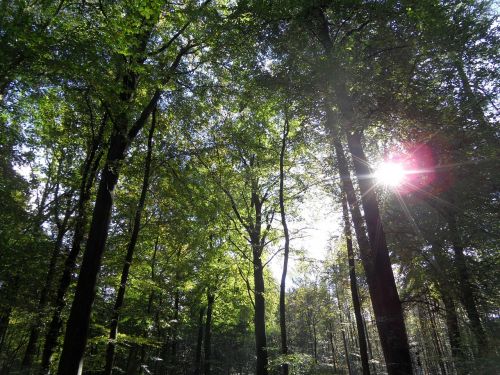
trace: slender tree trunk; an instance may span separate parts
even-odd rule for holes
[[[33,362],[36,352],[38,341],[42,326],[45,313],[49,300],[49,296],[56,270],[57,261],[60,255],[62,245],[64,237],[68,229],[68,224],[72,211],[70,202],[68,200],[62,223],[59,217],[59,212],[60,200],[59,191],[60,185],[59,181],[63,166],[60,160],[57,175],[57,183],[55,191],[54,206],[54,215],[57,228],[57,235],[51,255],[44,285],[41,291],[37,307],[37,314],[34,322],[30,329],[30,333],[29,338],[23,359],[21,365],[21,373],[30,375],[33,371]]]
[[[289,132],[289,124],[287,115],[285,113],[285,123],[283,131],[281,151],[280,154],[280,178],[279,199],[281,218],[285,240],[284,247],[284,254],[283,267],[280,288],[279,304],[280,326],[281,350],[281,354],[285,356],[288,354],[286,322],[286,306],[285,302],[286,292],[286,280],[288,264],[290,239],[286,216],[284,200],[284,165],[286,149],[287,139]],[[284,362],[281,367],[281,371],[283,375],[288,375],[289,370],[288,363]]]
[[[457,69],[458,75],[460,79],[462,84],[462,88],[465,95],[465,101],[467,104],[464,109],[471,112],[472,116],[484,131],[487,127],[487,122],[484,113],[483,109],[475,94],[473,90],[466,72],[464,66],[462,59],[458,56],[454,61],[455,68]]]
[[[19,281],[19,276],[6,276],[4,283],[0,289],[0,301],[2,301],[0,304],[0,353],[2,353],[2,349],[5,342],[7,336],[7,332],[10,321],[13,308],[16,303],[18,291],[20,286]]]
[[[351,375],[352,375],[352,370],[349,356],[349,352],[348,348],[347,341],[345,333],[345,330],[342,328],[341,332],[342,336],[344,349],[347,367],[348,369],[348,374]]]
[[[464,367],[464,354],[461,345],[461,338],[455,304],[452,297],[450,296],[449,292],[438,283],[438,290],[444,305],[446,323],[448,338],[455,367],[458,375],[464,374],[463,365]]]
[[[261,258],[260,257],[260,251],[253,250],[254,276],[255,298],[255,314],[254,319],[255,331],[256,353],[257,360],[256,363],[256,375],[267,375],[268,371],[267,366],[268,366],[267,345],[265,322],[265,310],[264,287],[263,267]]]
[[[346,238],[346,242],[348,255],[349,270],[350,286],[356,322],[361,360],[363,375],[369,375],[370,371],[368,359],[368,355],[367,346],[361,311],[361,306],[359,298],[356,275],[354,253],[351,229],[347,200],[344,192],[342,192],[342,204],[344,223],[344,234]]]
[[[32,373],[33,360],[36,353],[36,348],[42,325],[43,314],[47,306],[50,288],[51,289],[55,272],[57,260],[60,254],[63,239],[66,232],[66,227],[63,231],[61,228],[58,232],[57,238],[50,258],[49,267],[44,286],[41,292],[37,307],[38,312],[35,321],[30,330],[30,334],[28,342],[21,366],[22,373],[28,374]]]
[[[204,361],[204,375],[211,375],[211,334],[212,316],[213,306],[215,298],[214,294],[209,291],[207,293],[207,308],[205,328],[205,335],[204,352],[205,356]]]
[[[317,336],[316,321],[314,315],[311,320],[312,331],[313,337],[313,350],[314,362],[317,363],[318,363],[318,359],[317,342]]]
[[[426,301],[427,303],[426,308],[426,314],[428,318],[431,328],[431,333],[430,331],[432,341],[436,349],[438,365],[442,374],[447,375],[448,372],[444,360],[444,354],[442,348],[441,341],[438,335],[438,329],[434,314],[431,308],[431,301],[427,295]]]
[[[373,374],[377,374],[375,362],[371,360],[375,359],[374,358],[371,340],[370,341],[370,336],[367,323],[366,320],[362,314],[362,318],[364,330],[365,333],[368,350],[369,357],[371,364],[372,362],[371,371]]]
[[[156,123],[156,108],[152,113],[152,120],[148,138],[147,154],[146,156],[141,194],[136,210],[133,225],[131,237],[128,244],[126,258],[122,270],[120,284],[114,306],[112,316],[106,354],[106,359],[104,375],[112,375],[116,344],[116,339],[118,332],[118,323],[120,315],[120,310],[123,305],[129,273],[133,258],[134,253],[140,230],[142,214],[146,199],[149,183],[153,145],[153,139]]]
[[[129,353],[126,364],[126,375],[136,375],[138,367],[137,358],[137,353],[139,348],[138,345],[134,344],[130,347]]]
[[[480,355],[484,353],[488,346],[488,340],[480,319],[476,304],[476,300],[472,284],[467,267],[464,253],[464,249],[461,243],[455,216],[453,213],[448,213],[448,221],[449,229],[451,234],[455,265],[458,275],[460,287],[460,298],[470,322],[471,329],[476,340],[477,345],[476,354]]]
[[[348,163],[341,143],[337,137],[335,119],[331,110],[327,106],[326,110],[327,118],[327,126],[331,134],[341,181],[342,187],[345,192],[353,222],[368,285],[376,322],[387,366],[390,375],[411,374],[411,361],[402,310],[394,279],[385,241],[385,237],[380,236],[382,230],[378,212],[378,205],[374,196],[367,200],[366,193],[368,188],[364,179],[370,172],[365,164],[365,173],[357,172],[360,188],[364,181],[362,192],[364,198],[369,204],[363,204],[366,219],[370,218],[370,243],[365,232],[364,222],[350,175]],[[370,190],[367,194],[374,194]],[[375,212],[369,211],[375,208]],[[352,159],[356,159],[355,154]],[[359,160],[355,164],[360,164]]]
[[[371,248],[371,254],[361,254],[364,265],[377,324],[387,368],[389,375],[406,375],[412,373],[411,359],[403,313],[392,270],[388,250],[379,212],[378,204],[374,190],[374,179],[367,177],[372,175],[361,145],[360,134],[351,134],[352,129],[356,124],[356,118],[353,107],[353,102],[348,91],[344,79],[345,75],[336,63],[334,55],[334,46],[330,36],[330,26],[322,9],[318,7],[311,10],[316,35],[324,47],[325,55],[336,74],[335,80],[326,84],[333,83],[333,88],[344,124],[344,129],[347,135],[349,150],[352,156],[354,167],[361,192],[362,202]]]
[[[368,162],[361,145],[361,134],[348,134],[348,143],[360,188],[365,216],[372,253],[370,257],[371,268],[367,275],[368,282],[372,285],[371,297],[387,368],[390,375],[411,374],[411,360],[403,312],[392,270],[388,249],[379,211],[377,199],[375,194],[373,178],[367,177],[371,175],[371,171],[368,166]]]
[[[171,356],[170,360],[172,371],[172,373],[177,373],[177,353],[178,341],[177,336],[178,336],[177,332],[179,323],[179,316],[180,292],[178,287],[174,294],[174,314],[173,319],[175,322],[173,325],[171,333],[172,338],[170,352]],[[179,275],[176,275],[177,280],[179,279]]]
[[[52,356],[54,352],[62,325],[62,312],[66,304],[65,296],[70,285],[76,261],[81,249],[81,244],[84,238],[85,226],[87,222],[87,204],[90,198],[92,188],[97,170],[102,156],[102,152],[98,152],[102,144],[102,139],[108,117],[106,113],[103,118],[96,136],[93,140],[82,169],[82,178],[80,184],[76,218],[73,237],[70,251],[65,260],[63,272],[58,286],[53,314],[47,331],[45,337],[45,343],[43,348],[40,375],[45,375],[49,373]]]
[[[124,113],[116,119],[108,150],[106,163],[102,172],[93,213],[89,234],[77,284],[76,290],[67,325],[63,348],[58,369],[58,375],[80,375],[82,370],[84,352],[87,340],[92,306],[95,296],[97,278],[107,238],[113,203],[113,193],[118,180],[120,167],[130,144],[144,125],[147,119],[160,98],[160,92],[157,91],[139,118],[130,129]]]
[[[259,189],[258,180],[252,177],[249,181],[251,188],[251,207],[254,211],[255,216],[250,216],[251,221],[243,218],[238,209],[235,201],[230,192],[219,183],[222,189],[229,199],[235,216],[248,233],[250,246],[252,253],[252,259],[254,282],[254,328],[256,351],[256,375],[268,375],[268,362],[267,343],[265,321],[265,299],[264,268],[261,257],[265,244],[266,236],[270,228],[272,218],[263,219],[262,207],[267,197],[259,197]],[[249,169],[253,166],[255,157],[252,157],[248,165]],[[267,224],[266,230],[263,234],[262,227],[264,220]]]
[[[3,309],[2,313],[0,317],[0,354],[2,349],[5,339],[8,327],[10,321],[10,317],[12,312],[12,306],[10,305]]]
[[[347,340],[344,327],[342,315],[343,313],[342,305],[340,299],[339,293],[337,284],[336,286],[335,284],[335,291],[337,299],[337,305],[339,312],[340,321],[342,338],[343,340],[344,351],[349,375],[352,375],[352,371],[350,362],[349,355]]]
[[[205,313],[205,308],[201,307],[199,311],[198,329],[198,333],[196,346],[195,357],[195,366],[194,375],[200,375],[201,371],[202,350],[203,338],[203,320]]]
[[[332,359],[333,369],[334,373],[337,373],[337,371],[336,354],[333,336],[333,333],[331,325],[330,324],[330,329],[327,334],[328,336],[329,342],[331,349],[332,355]]]

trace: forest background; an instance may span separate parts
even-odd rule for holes
[[[258,0],[238,1],[82,0],[1,0],[0,11],[0,374],[197,374],[497,374],[499,370],[499,220],[500,204],[498,108],[499,58],[498,4],[481,0]]]

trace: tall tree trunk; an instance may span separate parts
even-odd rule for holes
[[[202,348],[203,340],[203,320],[205,313],[205,307],[201,307],[199,311],[198,328],[198,333],[196,346],[195,357],[195,366],[194,375],[200,375],[201,373]]]
[[[389,375],[412,374],[410,353],[403,312],[390,262],[389,253],[379,211],[373,178],[366,176],[371,176],[371,172],[361,144],[361,134],[348,134],[348,145],[353,161],[361,193],[362,201],[372,253],[367,261],[370,263],[369,270],[366,274],[370,289],[371,298],[384,355]]]
[[[384,252],[385,237],[379,244],[378,230],[373,231],[373,220],[375,215],[371,211],[371,243],[367,237],[361,212],[354,187],[350,176],[349,165],[339,138],[337,127],[332,111],[327,105],[326,109],[327,121],[327,129],[329,130],[336,157],[337,166],[340,175],[342,187],[346,195],[352,219],[371,298],[372,305],[385,359],[387,364],[393,364],[387,368],[390,375],[412,373],[408,368],[410,364],[409,350],[401,307],[386,247]],[[400,359],[404,362],[399,370],[397,363]],[[378,215],[378,204],[374,213]],[[367,213],[365,205],[363,205],[366,217]],[[361,172],[356,174],[365,177]],[[379,227],[375,222],[375,230]],[[362,179],[358,177],[361,186]],[[399,347],[401,340],[403,344]]]
[[[318,358],[317,341],[317,337],[316,320],[313,314],[311,321],[312,330],[313,338],[313,352],[314,362],[317,363],[318,363]]]
[[[248,180],[251,186],[251,207],[254,211],[255,216],[250,215],[250,220],[247,218],[243,218],[239,211],[235,201],[228,189],[224,188],[219,180],[219,185],[229,199],[234,213],[237,219],[245,229],[249,237],[249,241],[252,253],[252,261],[254,281],[254,328],[256,351],[256,375],[268,375],[268,362],[267,343],[265,321],[265,301],[264,266],[262,263],[262,255],[265,244],[266,236],[269,231],[272,221],[273,215],[264,219],[262,210],[263,204],[267,201],[267,196],[260,197],[258,180],[253,177]],[[255,156],[253,156],[248,163],[245,159],[248,168],[252,168],[255,161]],[[265,231],[262,230],[262,225],[265,221],[267,225]]]
[[[403,312],[390,262],[388,250],[379,212],[378,204],[374,190],[374,184],[373,179],[368,177],[371,173],[367,160],[361,145],[360,134],[352,134],[351,132],[357,123],[352,100],[343,79],[345,75],[336,61],[334,55],[334,46],[330,36],[329,23],[321,8],[317,7],[310,10],[314,24],[315,34],[323,46],[326,57],[333,70],[337,73],[334,81],[327,80],[328,90],[331,83],[337,100],[347,136],[349,150],[352,156],[355,170],[361,192],[362,201],[371,249],[370,255],[361,253],[376,319],[387,368],[389,375],[412,374],[411,359]]]
[[[333,372],[336,373],[337,373],[336,353],[335,348],[333,336],[332,326],[330,324],[329,326],[329,330],[327,333],[328,338],[331,349],[332,354],[332,358]]]
[[[352,370],[349,356],[349,352],[347,343],[347,339],[346,337],[344,328],[343,327],[341,331],[343,342],[344,351],[345,355],[346,363],[348,370],[348,374],[351,375],[352,375]]]
[[[96,136],[92,141],[91,146],[87,154],[82,170],[82,178],[80,183],[76,217],[73,237],[70,251],[65,260],[63,272],[58,286],[53,314],[47,331],[45,337],[45,343],[43,348],[40,375],[45,375],[49,373],[52,356],[54,352],[62,325],[62,312],[66,304],[65,296],[70,285],[76,261],[81,249],[81,244],[84,238],[85,226],[87,222],[87,204],[90,198],[92,188],[97,170],[103,153],[99,151],[102,144],[102,139],[108,118],[106,113],[103,118]]]
[[[37,307],[37,315],[34,323],[31,328],[28,342],[21,366],[21,372],[24,374],[29,374],[33,372],[33,360],[36,353],[36,348],[39,336],[42,326],[43,314],[47,306],[50,289],[51,289],[56,268],[57,259],[59,257],[63,239],[66,232],[66,228],[63,230],[59,230],[55,244],[50,258],[49,267],[46,277],[45,283],[40,294],[40,296]]]
[[[460,298],[470,322],[471,329],[476,340],[477,346],[475,353],[479,355],[484,354],[485,350],[488,346],[488,342],[487,337],[481,322],[479,313],[477,309],[475,296],[472,284],[467,267],[464,252],[464,248],[461,242],[454,213],[448,212],[448,222],[454,254],[454,259],[460,286]]]
[[[349,375],[352,375],[351,363],[350,363],[348,347],[347,340],[345,333],[345,331],[342,317],[343,311],[339,293],[338,286],[339,285],[335,284],[335,291],[337,299],[337,305],[339,312],[339,318],[341,327],[341,333],[343,341],[344,351]]]
[[[174,312],[173,321],[176,322],[172,325],[171,336],[172,337],[170,351],[170,362],[173,374],[177,373],[177,359],[178,337],[177,339],[178,333],[179,318],[180,296],[180,292],[178,287],[174,293]],[[176,275],[177,280],[179,280],[179,275]],[[181,252],[179,251],[178,255]]]
[[[267,375],[268,371],[267,366],[268,366],[267,343],[265,323],[265,310],[264,287],[263,267],[261,258],[260,257],[260,251],[253,250],[254,277],[255,297],[255,314],[254,318],[256,351],[256,375]]]
[[[256,375],[268,375],[268,359],[265,314],[265,300],[264,267],[262,263],[262,257],[264,242],[262,231],[262,225],[263,221],[262,214],[262,208],[264,200],[259,197],[258,192],[258,182],[254,178],[251,182],[251,187],[252,191],[251,196],[252,205],[255,211],[255,221],[249,229],[250,241],[251,241],[254,282],[254,292],[255,296],[254,303],[254,323],[255,333],[256,355]]]
[[[356,275],[354,253],[351,229],[347,200],[345,193],[342,190],[342,204],[344,224],[344,234],[346,238],[346,242],[348,255],[350,286],[352,299],[356,322],[361,360],[363,375],[369,375],[370,371],[368,359],[368,355],[367,346],[361,311],[361,306],[359,298]]]
[[[59,210],[61,197],[59,193],[60,185],[60,181],[63,165],[60,159],[56,179],[57,179],[55,191],[54,204],[54,219],[57,229],[57,234],[53,249],[50,258],[44,285],[40,293],[40,297],[37,306],[37,314],[33,324],[30,329],[30,333],[29,338],[23,359],[21,365],[21,373],[30,375],[33,371],[33,362],[36,352],[39,337],[43,323],[45,313],[49,300],[49,296],[56,270],[57,261],[60,255],[62,245],[64,237],[68,229],[68,222],[72,213],[71,202],[66,202],[67,205],[62,222],[59,217],[60,212]]]
[[[288,266],[289,250],[290,239],[286,216],[284,200],[284,181],[285,177],[284,173],[284,165],[286,149],[287,139],[289,132],[289,124],[287,115],[285,112],[285,122],[283,132],[280,156],[280,176],[279,199],[281,218],[285,240],[284,247],[284,254],[283,267],[280,285],[279,308],[280,324],[281,354],[285,357],[288,353],[286,323],[286,306],[285,302],[286,292],[286,279]],[[289,369],[288,363],[285,361],[280,368],[283,375],[288,375]]]
[[[370,336],[367,323],[365,319],[362,314],[363,325],[365,334],[368,350],[370,360],[372,360],[374,359],[372,346],[370,338]],[[375,361],[371,361],[372,365],[372,370],[373,374],[377,374]]]
[[[153,145],[153,139],[156,123],[156,108],[152,113],[152,120],[148,138],[147,152],[144,169],[144,174],[140,198],[137,206],[133,223],[131,238],[128,244],[126,258],[122,270],[120,284],[113,309],[107,348],[106,353],[106,359],[104,375],[112,375],[116,344],[116,339],[118,332],[118,325],[120,314],[120,310],[123,305],[130,268],[132,263],[133,257],[141,226],[141,220],[147,194],[149,183],[152,155]]]
[[[427,304],[427,313],[431,326],[431,335],[433,342],[435,346],[438,357],[438,362],[440,370],[443,375],[448,375],[447,367],[444,361],[444,356],[442,348],[441,341],[438,335],[438,329],[435,318],[434,313],[431,309],[430,304]],[[429,299],[426,300],[430,303]]]
[[[453,62],[458,73],[458,75],[462,84],[462,89],[464,93],[466,105],[461,107],[466,111],[470,111],[473,117],[482,129],[482,130],[486,130],[488,125],[485,117],[483,109],[474,92],[470,83],[470,81],[465,70],[462,58],[457,56]]]
[[[6,335],[12,311],[12,306],[10,305],[3,309],[2,308],[2,312],[0,316],[0,354],[1,352]]]
[[[463,368],[464,364],[464,354],[461,345],[461,338],[455,304],[453,298],[450,296],[449,291],[444,288],[438,283],[438,290],[444,305],[447,333],[452,355],[456,370],[458,375],[464,374]]]
[[[84,352],[87,341],[91,310],[95,295],[97,278],[107,238],[113,203],[113,193],[118,180],[120,168],[130,145],[144,125],[160,98],[160,91],[157,91],[130,130],[126,114],[122,114],[116,119],[108,150],[106,163],[102,172],[93,213],[92,220],[75,293],[67,325],[62,352],[58,369],[58,375],[80,375],[82,370]]]
[[[204,352],[205,356],[204,359],[204,375],[210,375],[211,373],[211,332],[212,318],[213,306],[215,298],[214,294],[207,290],[207,308],[205,328],[205,333]]]
[[[15,304],[17,293],[20,286],[19,281],[19,276],[8,276],[4,283],[0,289],[0,299],[2,302],[0,305],[0,353],[2,353],[2,349],[6,339],[8,327],[10,322],[12,311]],[[5,301],[10,301],[6,304]]]

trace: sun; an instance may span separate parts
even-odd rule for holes
[[[397,187],[403,184],[406,176],[406,172],[404,167],[401,163],[393,162],[382,162],[377,168],[374,173],[374,176],[378,183],[390,187]]]

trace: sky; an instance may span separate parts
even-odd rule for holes
[[[311,188],[305,195],[302,203],[298,206],[297,213],[300,220],[290,220],[289,224],[291,235],[291,239],[290,243],[291,253],[287,278],[288,287],[293,286],[292,280],[296,273],[295,269],[297,264],[297,250],[303,250],[306,257],[317,260],[325,260],[328,248],[332,242],[332,238],[337,238],[341,233],[341,207],[334,202],[333,195],[329,195],[323,190],[319,188]],[[283,256],[276,256],[269,264],[270,269],[275,279],[279,282],[281,278],[283,262]]]

